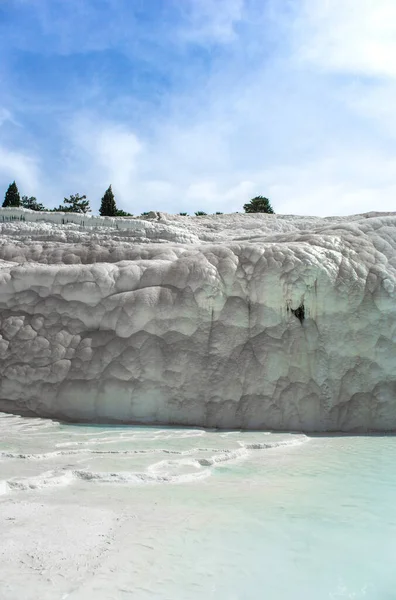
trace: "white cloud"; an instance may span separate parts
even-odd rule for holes
[[[317,138],[317,160],[311,165],[302,157],[299,168],[281,170],[277,175],[278,183],[272,189],[280,201],[282,211],[292,212],[296,200],[302,211],[318,214],[348,214],[373,210],[394,210],[396,154],[393,142],[396,135],[396,120],[394,108],[396,104],[396,2],[392,0],[301,0],[299,8],[294,14],[292,46],[294,53],[292,61],[302,74],[310,76],[311,81],[317,80],[323,88],[318,87],[318,106],[338,106],[338,114],[328,114],[330,128],[321,145]],[[293,177],[293,185],[287,183]],[[342,78],[334,77],[341,74]]]
[[[396,103],[396,81],[392,80],[381,81],[375,84],[365,85],[359,82],[354,83],[346,90],[345,97],[345,101],[355,113],[366,119],[370,120],[378,129],[379,134],[383,137],[384,141],[388,138],[396,138],[396,113],[395,109]],[[367,125],[371,124],[367,121]]]
[[[270,197],[276,197],[278,201],[276,207],[279,212],[287,214],[309,214],[322,216],[341,215],[348,215],[373,211],[391,211],[395,210],[396,184],[394,176],[396,165],[396,158],[390,158],[383,154],[376,153],[355,155],[340,151],[339,155],[330,159],[320,158],[310,163],[303,163],[298,167],[280,167],[272,172],[268,180],[268,189]]]
[[[36,159],[20,151],[12,151],[0,145],[0,176],[2,179],[8,177],[17,181],[21,194],[31,195],[35,195],[39,183],[40,175],[38,163]]]
[[[161,60],[161,47],[174,36],[176,43],[211,45],[210,51],[196,72],[185,47],[169,68],[184,70],[177,86],[170,84],[158,113],[145,105],[146,98],[136,93],[132,101],[140,103],[138,118],[124,109],[117,119],[114,108],[108,114],[94,105],[95,96],[88,112],[77,115],[64,133],[62,161],[53,170],[45,168],[47,190],[56,186],[58,200],[71,192],[86,193],[96,211],[105,188],[112,183],[119,206],[136,214],[144,210],[226,212],[241,211],[244,203],[258,193],[268,196],[277,212],[328,215],[394,209],[396,160],[394,147],[396,86],[395,37],[395,0],[297,0],[291,13],[275,0],[187,0],[174,4],[183,14],[179,22],[164,35],[161,26],[156,54],[150,59]],[[3,164],[4,177],[22,178],[33,183],[44,185],[36,163],[26,153],[26,147],[10,154]],[[218,55],[212,47],[218,44],[224,44]],[[40,200],[56,197],[48,192]],[[265,37],[270,27],[270,41]]]
[[[124,207],[133,197],[136,184],[138,167],[143,149],[143,145],[135,133],[122,124],[104,120],[89,114],[75,116],[68,131],[68,142],[72,147],[64,179],[83,187],[88,190],[90,198],[94,207],[98,208],[99,199],[108,185],[112,184]]]
[[[137,163],[140,154],[142,150],[142,146],[137,137],[134,133],[121,126],[112,126],[110,125],[98,131],[95,136],[95,152],[97,161],[104,172],[106,172],[109,179],[117,181],[117,185],[125,191],[131,185],[136,177]]]
[[[186,0],[185,4],[180,4],[185,11],[187,24],[181,31],[180,37],[186,41],[201,43],[209,42],[226,43],[233,41],[236,37],[235,28],[236,24],[242,20],[244,11],[244,0]]]
[[[5,109],[4,107],[0,107],[0,127],[5,123],[8,121],[13,121],[12,116],[9,110]]]
[[[296,40],[299,47],[299,55],[301,59],[309,62],[323,69],[372,76],[396,77],[396,0],[302,0],[302,9],[296,21]]]

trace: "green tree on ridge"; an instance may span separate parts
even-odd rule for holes
[[[15,180],[9,185],[9,186],[6,192],[4,201],[2,206],[5,207],[19,207],[21,203],[20,195]]]
[[[101,206],[100,204],[99,214],[102,216],[117,216],[117,208],[113,191],[111,184],[106,191],[104,195],[101,200]]]
[[[274,211],[268,198],[261,196],[256,196],[243,206],[246,213],[263,213],[274,214]]]

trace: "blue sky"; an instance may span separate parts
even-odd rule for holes
[[[269,196],[276,212],[321,215],[348,214],[377,210],[396,210],[396,0],[0,0],[0,191],[15,178],[22,194],[34,195],[48,207],[58,206],[66,195],[77,192],[88,196],[94,211],[98,209],[101,196],[111,182],[118,206],[135,214],[148,210],[226,212],[242,211],[243,204],[257,194]]]

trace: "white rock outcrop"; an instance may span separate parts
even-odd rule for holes
[[[327,218],[237,214],[202,217],[184,217],[154,213],[147,219],[104,219],[84,215],[40,214],[20,209],[1,209],[0,220],[0,410],[81,421],[134,422],[193,425],[211,427],[317,431],[396,430],[396,213],[373,213],[351,217]]]

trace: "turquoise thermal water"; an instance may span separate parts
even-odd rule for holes
[[[22,580],[9,578],[7,590],[0,595],[5,600],[16,597],[35,598],[67,598],[71,600],[121,598],[252,600],[320,600],[345,598],[379,600],[396,599],[396,444],[393,436],[353,437],[309,437],[299,434],[274,434],[259,432],[226,432],[165,428],[81,426],[2,415],[0,419],[0,515],[7,507],[35,503],[45,507],[58,506],[60,519],[79,519],[73,505],[107,508],[123,522],[110,550],[98,565],[93,580],[81,577],[74,586],[72,574],[60,589],[67,595],[53,593],[58,583],[46,584],[32,570],[28,596],[24,591]],[[0,569],[0,587],[7,579]]]

